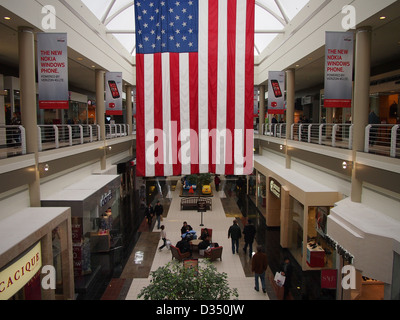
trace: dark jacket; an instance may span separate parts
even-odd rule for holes
[[[252,243],[254,240],[256,232],[256,229],[254,225],[253,224],[249,224],[245,226],[243,231],[245,242],[250,243]]]
[[[252,272],[253,272],[257,274],[261,274],[265,272],[268,266],[268,262],[266,254],[262,252],[258,252],[254,254],[252,258]]]
[[[163,213],[163,207],[160,203],[158,206],[157,204],[154,208],[154,212],[156,215],[157,216],[161,216]]]
[[[154,212],[152,207],[150,206],[151,207],[146,207],[145,210],[145,215],[147,218],[151,218],[153,214],[153,212]]]
[[[234,224],[229,228],[228,233],[228,238],[230,237],[235,240],[240,239],[241,237],[241,231],[240,227],[236,224]]]

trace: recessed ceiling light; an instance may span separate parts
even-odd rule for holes
[[[11,17],[5,16],[4,19],[7,20],[11,20]]]
[[[381,15],[380,20],[382,20],[386,19],[386,16],[382,16]]]
[[[76,59],[79,61],[83,61],[83,58],[79,57]]]

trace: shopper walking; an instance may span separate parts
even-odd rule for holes
[[[285,256],[284,261],[281,266],[281,274],[285,276],[284,289],[284,293],[283,300],[284,300],[288,299],[290,290],[291,282],[292,269],[292,265],[289,258]]]
[[[245,243],[243,250],[246,254],[247,252],[247,247],[249,247],[249,256],[251,259],[253,252],[253,244],[256,233],[256,229],[253,223],[252,224],[252,220],[249,219],[248,222],[249,223],[245,226],[243,231]]]
[[[221,181],[218,175],[216,175],[214,181],[216,189],[216,191],[219,191],[219,186]]]
[[[147,221],[149,229],[151,228],[153,215],[154,211],[152,205],[151,207],[151,203],[149,203],[145,210],[145,214]]]
[[[236,250],[236,253],[239,253],[239,240],[241,237],[241,230],[236,220],[234,220],[233,223],[232,227],[231,225],[228,231],[228,239],[231,238],[232,244],[232,252],[234,255]]]
[[[165,227],[163,224],[160,228],[161,228],[160,236],[160,239],[164,240],[163,241],[163,245],[159,247],[159,251],[161,251],[166,245],[167,238],[166,234]]]
[[[155,207],[154,208],[154,212],[156,216],[157,224],[157,229],[160,229],[160,225],[161,219],[163,212],[163,207],[160,203],[160,201],[157,201],[157,203]]]
[[[261,284],[263,292],[266,293],[265,274],[266,271],[268,266],[268,262],[266,254],[262,252],[262,246],[258,244],[257,249],[257,253],[253,256],[252,263],[252,272],[254,272],[255,280],[255,285],[254,289],[259,292],[259,279],[261,280]]]

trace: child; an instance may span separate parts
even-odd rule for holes
[[[161,251],[166,245],[166,233],[164,225],[163,225],[159,228],[161,228],[160,237],[163,241],[163,245],[159,247],[159,251]]]

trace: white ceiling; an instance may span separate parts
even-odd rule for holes
[[[376,14],[356,27],[365,26],[372,26],[373,31],[372,38],[372,75],[400,69],[400,1],[396,1],[395,3],[384,10]],[[0,73],[18,76],[18,26],[29,26],[27,22],[0,6],[0,37],[1,41],[0,50]],[[310,88],[323,87],[324,77],[324,46],[314,52],[304,57],[300,57],[297,62],[288,68],[296,68],[296,91],[304,90]],[[95,73],[93,67],[94,63],[85,57],[83,61],[78,60],[79,53],[69,48],[68,54],[69,58],[69,71],[70,87],[77,88],[95,93]],[[287,4],[295,0],[279,0],[282,5]],[[113,1],[111,0],[95,0],[99,3]],[[9,15],[12,19],[7,21],[2,18]],[[380,20],[379,16],[387,16],[386,20]]]

